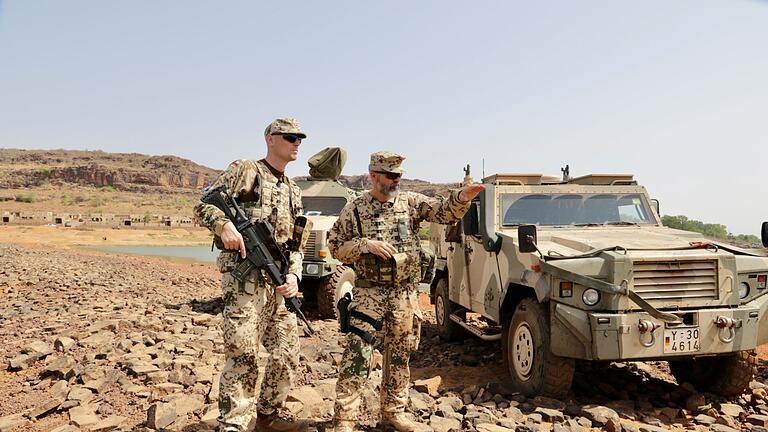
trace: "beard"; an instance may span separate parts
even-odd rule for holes
[[[377,190],[388,198],[393,198],[399,195],[400,189],[400,184],[393,184],[390,186],[386,186],[381,183],[377,185]]]

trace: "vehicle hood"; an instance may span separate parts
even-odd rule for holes
[[[333,225],[338,218],[337,216],[307,216],[307,219],[311,221],[313,225],[312,228],[313,231],[326,231],[330,230]]]
[[[608,227],[560,228],[544,228],[537,231],[537,242],[539,249],[547,255],[550,251],[564,255],[575,255],[598,249],[619,247],[631,250],[669,250],[689,248],[692,242],[710,242],[705,237],[697,233],[672,229],[664,227],[632,226],[612,226]],[[516,238],[516,232],[507,232]]]

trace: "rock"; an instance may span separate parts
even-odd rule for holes
[[[559,400],[542,396],[537,396],[531,401],[535,406],[540,407],[552,409],[556,410],[561,411],[565,410],[567,404]]]
[[[68,400],[74,400],[84,402],[91,400],[94,396],[91,390],[78,386],[71,389],[67,397]]]
[[[634,423],[632,423],[625,421],[621,421],[622,431],[623,432],[640,432],[640,429],[638,425]]]
[[[29,421],[21,414],[7,415],[9,416],[0,417],[0,432],[9,432],[20,426],[25,424]]]
[[[12,371],[17,371],[22,370],[27,368],[29,362],[33,361],[29,355],[24,354],[20,354],[10,360],[8,364],[8,368]]]
[[[565,421],[565,417],[564,417],[563,413],[555,409],[544,408],[539,406],[534,412],[540,415],[543,420],[548,422],[555,423],[561,423]]]
[[[512,429],[488,423],[477,424],[476,428],[477,432],[514,432],[514,429]]]
[[[62,352],[66,352],[76,344],[76,341],[72,338],[60,336],[55,339],[54,343],[54,347],[56,351]]]
[[[699,394],[691,394],[686,400],[684,405],[686,410],[693,412],[698,412],[700,407],[706,406],[706,399],[703,395]]]
[[[209,425],[216,425],[218,421],[217,419],[220,415],[220,411],[216,405],[210,405],[206,408],[205,412],[201,418],[202,422]]]
[[[435,397],[439,396],[439,389],[442,383],[442,377],[439,375],[428,379],[418,380],[414,382],[413,388],[420,392],[429,394],[430,396]]]
[[[582,414],[593,422],[603,426],[608,422],[608,419],[612,419],[619,420],[618,414],[613,410],[609,408],[602,406],[590,405],[582,407]]]
[[[695,422],[699,424],[707,426],[711,425],[715,423],[716,419],[707,415],[703,414],[698,414],[694,419]]]
[[[296,401],[301,402],[304,406],[303,411],[307,417],[321,417],[326,414],[325,412],[325,406],[323,398],[312,386],[305,385],[291,391],[288,395],[288,401]]]
[[[40,404],[35,407],[28,415],[31,418],[39,418],[44,416],[51,412],[60,406],[66,399],[66,393],[60,393],[46,400]]]
[[[448,432],[451,430],[461,430],[462,428],[461,422],[455,419],[450,419],[434,415],[430,417],[429,426],[433,428],[435,432]]]
[[[203,366],[197,368],[193,371],[196,378],[197,382],[205,384],[209,384],[213,382],[214,368],[211,366]]]
[[[753,414],[746,417],[746,423],[747,423],[764,427],[768,426],[768,416],[764,415],[757,414]]]
[[[451,408],[451,411],[456,411],[460,409],[463,405],[463,401],[459,398],[455,396],[449,396],[447,397],[440,397],[437,401],[437,405],[445,405]]]
[[[53,347],[49,344],[43,341],[37,340],[24,346],[21,350],[21,354],[27,354],[31,359],[36,360],[47,356],[54,352]]]
[[[50,432],[80,432],[80,430],[78,427],[71,425],[67,424],[69,425],[64,425],[51,430]]]
[[[75,360],[68,356],[63,356],[51,361],[46,367],[44,371],[60,379],[68,380],[75,376],[76,376],[76,364]]]
[[[611,418],[604,424],[606,425],[602,427],[608,432],[620,432],[622,431],[621,422],[619,419],[615,418]]]
[[[720,405],[720,412],[724,414],[729,415],[738,419],[743,412],[744,414],[744,409],[740,406],[736,404],[724,403]]]
[[[80,406],[70,409],[69,414],[71,422],[82,429],[88,428],[98,423],[100,418],[95,414],[95,410],[92,406],[84,405],[85,406]]]
[[[90,431],[96,432],[109,431],[116,429],[122,425],[126,421],[126,417],[118,416],[112,416],[100,421],[90,428]]]
[[[648,424],[639,424],[638,428],[640,432],[667,432],[670,430],[667,428]]]
[[[139,363],[132,365],[129,369],[129,371],[136,376],[145,375],[149,373],[160,371],[158,367],[154,365],[146,363]]]
[[[518,423],[525,423],[526,417],[521,410],[515,407],[508,407],[503,413],[503,417],[511,419]]]
[[[710,431],[715,432],[739,432],[739,429],[736,429],[725,425],[715,424],[710,426]]]
[[[147,417],[146,426],[151,429],[156,430],[160,430],[168,426],[176,420],[176,409],[174,404],[159,402],[151,405],[147,412]]]
[[[196,413],[202,410],[204,404],[203,397],[199,395],[176,394],[178,395],[172,395],[166,398],[165,402],[170,402],[174,404],[177,417],[178,416],[183,416],[189,413]]]

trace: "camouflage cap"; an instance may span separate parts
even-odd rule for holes
[[[371,154],[368,170],[373,172],[378,171],[404,174],[405,172],[400,165],[405,158],[404,156],[390,152],[376,152]]]
[[[270,123],[265,130],[264,135],[283,134],[293,134],[302,138],[306,138],[306,134],[301,131],[300,125],[298,120],[294,118],[278,118]]]

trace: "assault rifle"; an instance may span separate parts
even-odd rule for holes
[[[288,260],[282,248],[278,245],[273,236],[273,226],[266,220],[257,220],[253,222],[247,217],[238,204],[226,191],[226,186],[221,186],[207,192],[200,200],[204,203],[213,205],[222,211],[235,226],[238,232],[242,235],[246,250],[246,257],[240,260],[232,272],[233,277],[242,283],[254,269],[263,269],[276,287],[286,283],[284,273],[288,266]],[[286,307],[304,322],[310,334],[315,333],[313,329],[300,308],[302,303],[296,296],[286,299]],[[233,213],[229,203],[235,208]]]

